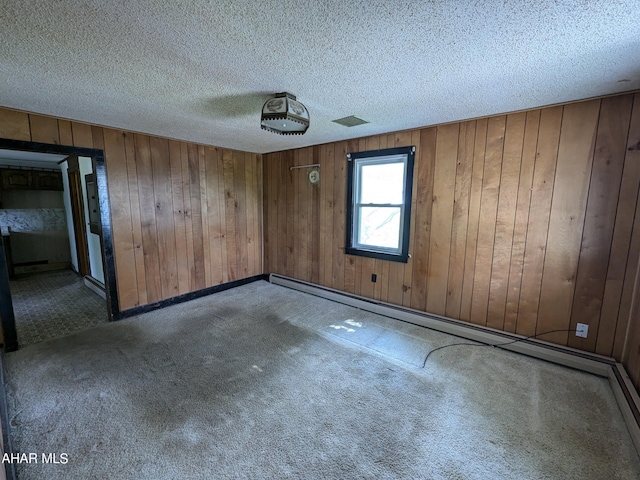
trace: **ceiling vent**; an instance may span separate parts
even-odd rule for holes
[[[355,116],[348,116],[338,119],[332,121],[334,122],[347,127],[351,127],[369,123],[368,121],[362,119]]]

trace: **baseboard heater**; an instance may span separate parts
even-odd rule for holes
[[[594,354],[502,331],[467,323],[449,318],[386,303],[276,274],[269,274],[270,283],[300,291],[395,319],[481,343],[494,344],[514,341],[518,342],[498,347],[511,351],[601,376],[608,379],[637,451],[640,455],[640,398],[622,364],[618,363],[612,358]]]

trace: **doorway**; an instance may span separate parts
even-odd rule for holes
[[[100,322],[112,320],[119,312],[117,304],[116,285],[104,159],[102,150],[0,139],[0,152],[10,152],[11,156],[44,154],[60,156],[58,167],[65,184],[65,206],[63,210],[69,227],[67,235],[68,269],[57,270],[52,268],[48,273],[42,273],[42,277],[26,290],[35,292],[48,290],[47,283],[73,289],[74,277],[67,277],[71,270],[77,272],[76,279],[84,286],[75,293],[60,295],[69,297],[75,306],[79,308],[78,291],[87,292],[96,298],[101,294],[100,304],[103,312],[90,314],[99,317]],[[11,286],[0,278],[0,312],[2,316],[3,341],[5,350],[9,351],[18,348],[19,339],[16,330],[16,313],[11,302]],[[10,271],[16,274],[16,264],[10,265],[4,249],[6,267],[0,274],[8,276]],[[58,334],[70,333],[66,326],[53,331]],[[33,311],[31,315],[41,319],[46,316]],[[31,267],[35,272],[43,268],[36,265]],[[23,269],[20,273],[27,276],[32,273]],[[16,293],[21,289],[15,286]],[[48,311],[50,307],[41,307]]]

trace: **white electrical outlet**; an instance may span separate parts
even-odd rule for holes
[[[576,336],[583,338],[587,338],[588,334],[588,325],[580,323],[578,323],[576,327]]]

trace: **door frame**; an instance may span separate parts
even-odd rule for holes
[[[102,230],[102,235],[101,239],[103,263],[105,276],[105,288],[108,316],[108,320],[112,321],[118,318],[120,313],[118,299],[114,252],[113,243],[107,180],[104,151],[100,149],[23,141],[0,138],[0,149],[14,150],[58,154],[69,156],[80,156],[92,158],[98,191],[98,197]],[[17,338],[8,338],[6,334],[15,337],[15,322],[13,322],[13,328],[5,329],[5,345],[17,345]],[[0,298],[3,298],[2,293],[0,290]]]
[[[84,206],[79,164],[77,155],[73,155],[63,160],[59,163],[66,161],[68,164],[67,173],[69,184],[69,191],[74,234],[78,266],[78,270],[81,276],[84,277],[91,274],[90,262],[88,250],[86,231]]]

